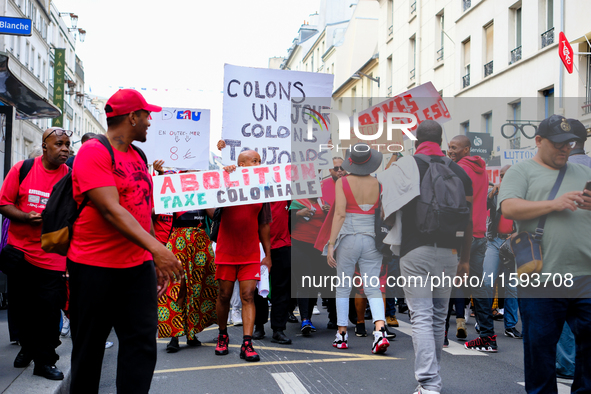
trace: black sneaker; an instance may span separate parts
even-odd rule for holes
[[[512,328],[506,329],[504,333],[505,336],[510,337],[517,339],[522,339],[522,334],[514,327]]]
[[[178,337],[172,337],[166,348],[166,351],[169,353],[175,353],[179,351],[180,349]]]
[[[449,347],[449,341],[447,335],[444,337],[443,348],[445,348]]]
[[[477,337],[476,339],[466,342],[464,346],[466,349],[475,350],[486,352],[497,353],[498,349],[496,341],[496,335],[488,337]]]
[[[297,318],[293,313],[294,312],[289,312],[288,315],[287,322],[292,323],[299,323],[299,322]]]
[[[367,335],[366,326],[365,328],[365,323],[357,323],[355,328],[355,332],[356,336],[361,337],[366,337]]]
[[[386,338],[391,339],[392,339],[396,338],[396,334],[392,331],[389,330],[387,325],[384,326]]]

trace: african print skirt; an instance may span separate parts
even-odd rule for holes
[[[167,290],[158,300],[158,338],[177,337],[185,335],[191,340],[196,338],[196,334],[212,324],[217,324],[216,301],[218,294],[218,283],[215,279],[216,266],[210,240],[205,231],[200,228],[193,227],[189,228],[174,228],[166,247],[174,253],[178,260],[182,263],[186,286],[186,291],[184,307],[178,305],[179,294],[181,290],[181,282],[170,283]]]

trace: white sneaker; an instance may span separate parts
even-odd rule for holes
[[[333,342],[333,347],[340,349],[348,349],[348,333],[340,333],[337,331],[335,338]]]
[[[382,354],[386,352],[390,344],[386,336],[386,333],[384,328],[383,328],[379,331],[373,331],[374,339],[372,347],[372,353],[375,354]]]
[[[235,311],[233,308],[231,315],[234,326],[242,326],[243,324],[241,313],[241,310],[236,309]]]
[[[105,349],[109,349],[109,348],[113,347],[114,343],[113,345],[113,342],[107,341],[105,345]]]
[[[312,314],[315,315],[319,315],[320,313],[320,312],[316,305],[315,305],[313,309],[313,310]]]
[[[439,394],[441,393],[436,391],[430,390],[428,390],[424,388],[420,385],[418,385],[413,394]]]
[[[63,320],[61,332],[60,331],[61,336],[66,336],[69,334],[70,330],[70,322],[69,320],[62,311],[62,318]]]

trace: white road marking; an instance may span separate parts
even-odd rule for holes
[[[571,390],[571,387],[565,384],[561,383],[557,383],[557,393],[560,394],[570,394]],[[517,382],[517,384],[518,384],[525,387],[525,382]]]
[[[470,356],[488,356],[486,353],[478,351],[466,349],[463,343],[459,343],[454,341],[455,340],[450,340],[449,347],[442,349],[446,352],[453,355]],[[412,336],[412,325],[408,323],[399,320],[399,327],[395,329],[407,335]]]
[[[298,378],[293,372],[289,372],[285,373],[273,373],[271,374],[281,389],[282,393],[287,394],[309,394],[309,393]]]

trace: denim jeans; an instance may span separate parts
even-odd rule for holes
[[[567,322],[565,323],[557,347],[556,369],[558,374],[570,377],[574,377],[575,365],[575,359],[576,351],[574,335]]]
[[[480,337],[486,337],[494,335],[494,322],[492,318],[492,313],[486,289],[485,290],[484,284],[481,286],[470,287],[466,293],[472,292],[471,293],[474,303],[474,308],[476,319],[480,327]],[[480,280],[483,274],[483,266],[487,245],[487,239],[483,237],[484,238],[474,238],[471,245],[470,262],[470,277],[476,277]]]
[[[507,266],[500,264],[499,252],[501,245],[506,241],[500,238],[496,237],[488,242],[483,265],[484,275],[484,281],[483,285],[486,289],[490,307],[492,308],[492,303],[494,296],[494,284],[501,271],[504,273],[504,292],[505,296],[504,319],[504,325],[506,330],[516,326],[518,319],[518,312],[517,291],[516,287],[510,285],[509,274],[515,271],[515,265]],[[491,273],[493,280],[491,283]]]
[[[440,370],[441,356],[445,332],[445,322],[451,290],[451,286],[430,286],[431,282],[427,279],[437,276],[441,278],[442,275],[453,277],[457,271],[458,261],[457,256],[451,249],[432,246],[422,246],[411,251],[401,258],[400,262],[401,276],[408,279],[404,288],[407,304],[409,308],[412,327],[412,337],[415,356],[415,363],[414,368],[417,381],[426,389],[440,392],[442,385]],[[413,277],[424,281],[422,286],[413,281]]]
[[[591,284],[591,276],[575,278],[573,287],[567,291],[566,296],[582,298],[528,298],[544,294],[543,289],[519,289],[519,307],[522,321],[524,352],[524,362],[526,389],[527,393],[557,393],[556,372],[557,345],[566,320],[574,335],[576,343],[576,348],[574,380],[572,386],[572,393],[587,393],[591,391],[591,298],[588,293],[588,289]],[[583,294],[586,288],[587,294]]]

